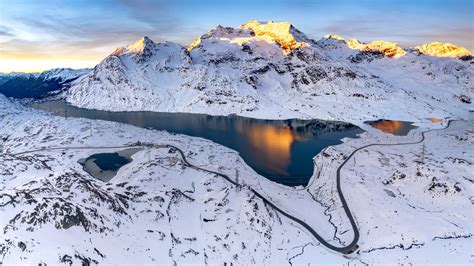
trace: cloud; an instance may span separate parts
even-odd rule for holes
[[[153,1],[139,0],[135,1],[113,0],[115,4],[101,5],[93,5],[59,8],[47,10],[36,16],[31,16],[27,14],[20,14],[14,18],[15,22],[22,25],[26,32],[20,37],[11,40],[7,49],[15,49],[16,43],[23,47],[30,45],[33,51],[35,46],[62,46],[66,49],[71,50],[78,49],[96,51],[110,51],[119,46],[128,44],[146,35],[157,41],[162,41],[164,36],[175,35],[179,42],[180,34],[174,34],[181,31],[180,25],[175,18],[160,1]],[[6,29],[3,34],[11,34]],[[0,27],[0,36],[3,31]],[[29,38],[21,38],[26,35]]]
[[[181,24],[178,17],[174,16],[170,10],[169,3],[165,1],[155,0],[113,0],[118,4],[116,5],[124,8],[127,13],[128,18],[140,23],[143,29],[148,31],[152,35],[162,34],[168,32],[172,32],[181,29]]]
[[[178,42],[187,45],[195,36],[196,28],[192,26],[183,26],[170,10],[166,3],[158,1],[137,0],[133,1],[121,0],[110,0],[99,3],[93,2],[83,6],[77,2],[73,5],[58,5],[53,9],[42,9],[45,7],[37,3],[30,4],[27,9],[21,8],[21,13],[8,12],[9,18],[4,20],[8,26],[0,26],[0,55],[0,60],[35,60],[39,61],[62,60],[98,62],[118,47],[130,44],[144,36],[148,36],[155,41],[169,41]],[[13,34],[13,27],[18,34]],[[1,38],[3,36],[7,36],[10,38]]]
[[[0,26],[0,36],[9,37],[13,37],[15,36],[13,32],[13,29],[9,27],[1,25]]]

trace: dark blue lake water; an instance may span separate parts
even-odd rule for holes
[[[115,171],[131,161],[125,157],[120,156],[118,153],[99,153],[90,156],[86,159],[94,159],[94,163],[102,170],[107,171]]]
[[[76,117],[120,122],[142,127],[205,138],[238,151],[247,164],[253,168],[256,172],[276,182],[289,186],[306,185],[313,173],[313,165],[312,158],[327,146],[340,144],[342,138],[348,137],[355,138],[362,130],[351,124],[334,121],[290,119],[286,120],[267,120],[248,118],[233,115],[229,116],[213,116],[201,114],[145,112],[112,112],[79,108],[68,104],[62,101],[51,101],[40,103],[34,103],[30,106],[39,109],[49,111],[61,116]]]

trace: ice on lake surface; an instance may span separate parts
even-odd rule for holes
[[[127,149],[116,152],[108,153],[100,153],[94,154],[86,158],[77,161],[84,167],[82,168],[92,176],[102,181],[107,182],[111,180],[114,177],[121,167],[131,162],[132,160],[131,156],[142,149],[139,148],[130,148],[132,149]]]

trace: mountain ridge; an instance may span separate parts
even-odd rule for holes
[[[447,57],[458,58],[468,56],[472,56],[472,53],[464,47],[455,45],[451,43],[434,42],[423,44],[413,47],[402,48],[399,44],[394,42],[381,40],[368,42],[369,43],[362,43],[357,39],[351,39],[347,40],[336,34],[327,34],[322,38],[336,40],[345,43],[351,49],[363,51],[378,51],[383,53],[389,57],[393,57],[397,58],[405,55],[408,53],[421,54],[436,57]]]
[[[69,83],[73,81],[79,77],[88,73],[91,69],[80,69],[76,70],[68,68],[57,68],[39,73],[18,73],[0,74],[0,92],[10,97],[19,98],[41,98],[46,97],[55,92],[60,91],[69,85]]]
[[[72,104],[80,107],[113,111],[145,111],[205,113],[213,115],[235,114],[259,118],[312,118],[341,120],[355,123],[376,118],[387,118],[417,120],[427,117],[465,117],[472,108],[473,82],[472,56],[453,57],[436,57],[401,48],[397,43],[379,42],[364,43],[354,40],[346,40],[336,35],[328,35],[316,41],[308,38],[291,24],[284,22],[263,22],[251,21],[236,28],[219,26],[202,35],[189,47],[169,42],[154,42],[146,36],[127,46],[118,48],[91,70],[68,82],[60,96]]]
[[[69,102],[80,107],[113,111],[144,111],[204,113],[218,115],[236,114],[259,118],[313,118],[342,120],[357,123],[365,119],[393,117],[414,120],[428,117],[465,116],[472,100],[472,62],[469,58],[465,61],[447,57],[421,56],[417,53],[405,51],[396,43],[376,42],[365,44],[353,41],[361,49],[352,49],[343,38],[323,38],[317,41],[312,40],[288,23],[251,21],[237,28],[219,26],[204,34],[188,47],[168,42],[155,43],[145,37],[129,46],[118,49],[99,64],[88,74],[73,82],[70,89],[64,93],[64,98]],[[409,109],[396,108],[408,104]]]

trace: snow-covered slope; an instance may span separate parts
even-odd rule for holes
[[[218,176],[185,166],[177,153],[172,153],[166,147],[144,149],[133,156],[133,162],[123,167],[111,181],[106,183],[94,179],[84,171],[77,161],[94,153],[115,151],[120,149],[100,149],[42,151],[19,155],[12,155],[18,152],[45,147],[72,146],[80,147],[125,145],[139,141],[179,146],[193,164],[218,171],[222,168],[229,169],[235,164],[250,179],[265,179],[255,174],[235,152],[206,140],[142,129],[122,124],[80,119],[64,119],[26,108],[0,95],[0,149],[0,226],[2,233],[0,240],[0,261],[6,265],[21,263],[31,264],[88,263],[125,264],[207,264],[218,265],[226,263],[247,265],[251,264],[270,265],[290,263],[303,253],[307,244],[312,256],[319,254],[326,262],[341,263],[347,260],[322,248],[290,221],[279,215],[246,187],[238,188]],[[288,191],[282,186],[266,181],[270,185],[265,188],[276,193]],[[313,208],[324,211],[321,205],[314,201]]]
[[[307,189],[281,186],[260,176],[245,164],[236,152],[206,140],[138,128],[123,124],[83,119],[57,117],[27,108],[0,95],[0,230],[0,262],[4,264],[96,264],[178,264],[244,265],[373,264],[472,264],[473,224],[472,200],[474,191],[472,182],[473,158],[468,151],[474,146],[471,120],[454,122],[449,129],[428,133],[424,144],[372,147],[361,151],[348,162],[342,171],[342,187],[360,230],[359,251],[348,257],[327,250],[304,229],[255,196],[250,187],[262,194],[275,205],[309,224],[328,241],[338,246],[349,243],[353,234],[336,191],[336,169],[354,148],[373,143],[412,142],[419,139],[420,132],[432,128],[442,128],[445,124],[429,122],[418,123],[418,128],[405,137],[388,135],[366,126],[367,132],[359,139],[345,140],[344,144],[329,148],[315,158],[317,169]],[[104,147],[132,144],[138,141],[174,145],[183,150],[189,162],[204,168],[224,173],[247,186],[237,187],[216,175],[185,166],[179,154],[163,146],[145,148],[134,155],[131,163],[121,168],[110,182],[97,181],[85,172],[77,161],[92,154],[119,150]],[[96,148],[35,151],[24,154],[17,153],[49,147],[92,147]]]
[[[356,48],[350,43],[354,40],[345,41],[341,38],[334,38],[330,36],[317,41],[317,45],[323,49],[335,60],[346,62],[351,65],[359,67],[383,80],[390,86],[397,89],[403,102],[394,101],[393,104],[406,110],[419,109],[425,113],[425,117],[442,117],[441,113],[456,117],[455,108],[463,108],[457,114],[461,117],[467,117],[467,111],[472,109],[472,102],[474,91],[473,77],[474,73],[474,61],[471,57],[450,58],[425,55],[414,49],[407,49],[404,54],[399,55],[395,58],[387,57],[383,51]],[[396,45],[390,42],[389,46]],[[399,110],[400,114],[405,111]]]
[[[469,59],[445,58],[416,54],[393,43],[381,41],[364,44],[357,41],[329,37],[315,42],[288,23],[250,21],[238,28],[218,27],[203,35],[187,47],[171,43],[155,43],[146,37],[129,46],[118,49],[100,63],[87,75],[75,81],[64,97],[73,104],[82,107],[109,110],[140,110],[226,114],[235,113],[247,116],[266,118],[287,118],[292,117],[333,119],[357,122],[375,118],[399,118],[415,120],[427,117],[464,117],[471,108],[473,89],[473,67]]]

